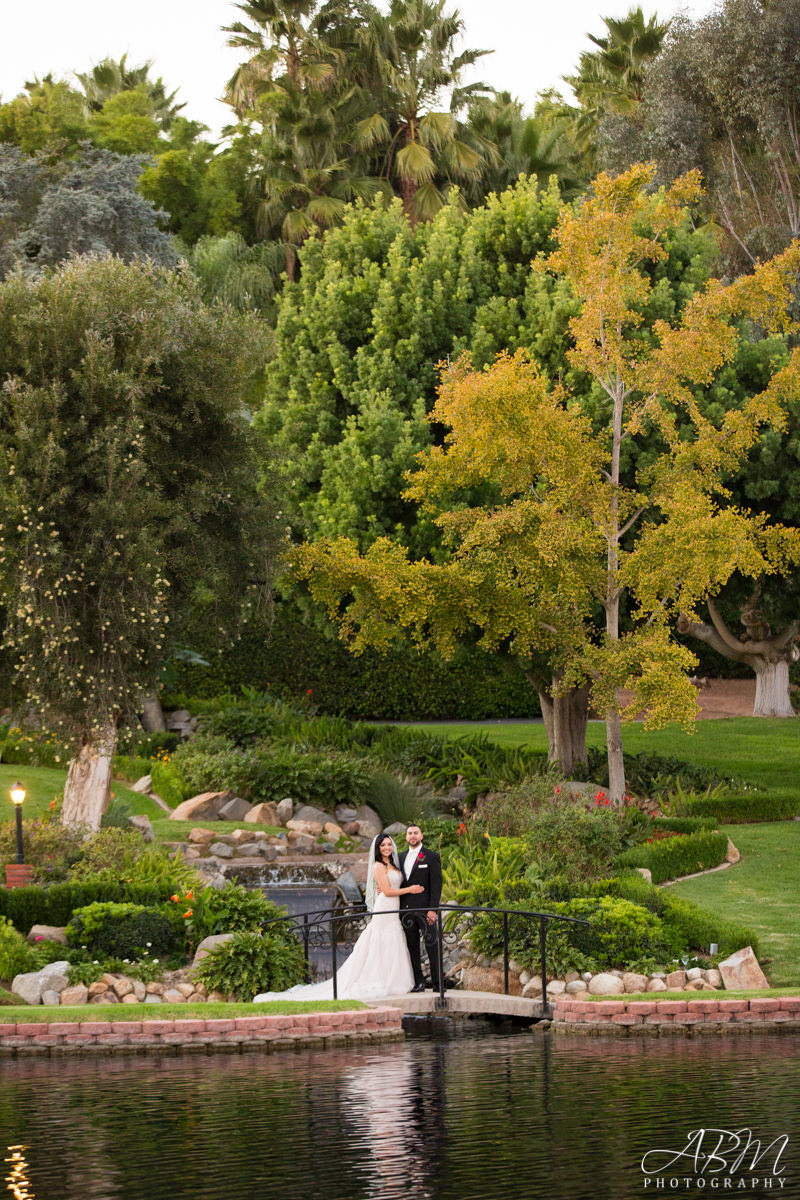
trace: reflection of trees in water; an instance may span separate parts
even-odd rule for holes
[[[684,1145],[687,1130],[704,1125],[735,1129],[750,1125],[756,1136],[800,1135],[800,1098],[795,1080],[800,1037],[630,1040],[554,1038],[544,1034],[517,1034],[292,1053],[3,1062],[0,1095],[0,1132],[5,1146],[25,1142],[32,1192],[38,1200],[162,1200],[278,1200],[392,1200],[396,1196],[435,1200],[494,1200],[498,1197],[641,1197],[641,1155],[655,1146]]]

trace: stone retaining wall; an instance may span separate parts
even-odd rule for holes
[[[367,1010],[245,1016],[226,1019],[205,1019],[201,1018],[133,1021],[23,1022],[0,1024],[0,1056],[35,1054],[52,1056],[87,1052],[116,1053],[193,1051],[210,1053],[225,1049],[235,1052],[262,1049],[268,1052],[283,1049],[336,1046],[365,1041],[387,1041],[403,1039],[401,1008],[375,1007]]]
[[[680,1000],[625,1000],[591,1001],[558,995],[553,1004],[553,1028],[561,1032],[585,1032],[633,1034],[688,1033],[695,1029],[702,1031],[719,1031],[800,1032],[800,996],[792,997],[739,999],[707,998]]]

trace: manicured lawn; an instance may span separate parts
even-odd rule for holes
[[[723,827],[742,854],[741,862],[730,868],[673,885],[673,891],[716,915],[743,922],[757,931],[761,940],[761,963],[774,986],[800,985],[800,923],[798,919],[798,897],[800,893],[800,821],[783,822]]]
[[[349,1011],[368,1008],[366,1004],[353,1000],[322,1001],[273,1001],[255,1005],[248,1003],[138,1004],[95,1004],[80,1006],[66,1006],[20,1005],[0,1007],[0,1023],[70,1021],[126,1021],[192,1019],[229,1019],[246,1016],[338,1011]]]
[[[190,831],[197,826],[212,829],[216,835],[228,834],[236,829],[240,829],[265,832],[272,835],[287,831],[279,827],[241,821],[210,821],[199,819],[192,821],[172,821],[162,810],[159,818],[155,820],[151,819],[156,842],[186,842]]]
[[[63,792],[67,772],[54,768],[36,768],[19,764],[0,764],[0,820],[13,820],[14,812],[9,793],[11,787],[18,779],[26,789],[26,797],[23,808],[23,817],[33,818],[46,814],[53,799]],[[163,812],[148,798],[133,793],[125,784],[115,781],[112,786],[112,794],[126,801],[134,813],[146,812],[150,816]]]

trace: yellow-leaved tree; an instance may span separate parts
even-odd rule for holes
[[[484,650],[508,649],[523,662],[546,658],[558,697],[585,686],[606,720],[610,796],[619,801],[626,791],[620,723],[643,711],[651,728],[676,719],[689,728],[696,714],[695,692],[687,675],[696,660],[671,634],[678,615],[691,615],[736,572],[753,577],[784,571],[800,556],[800,533],[729,505],[725,486],[767,423],[780,428],[786,399],[800,388],[800,357],[795,349],[760,392],[714,422],[704,416],[695,394],[735,355],[745,317],[762,331],[785,331],[800,260],[798,244],[728,287],[715,280],[690,298],[676,322],[655,321],[651,336],[637,336],[652,289],[648,266],[665,256],[664,241],[701,190],[696,173],[678,180],[669,190],[652,191],[653,167],[640,164],[616,179],[600,175],[589,198],[560,214],[554,253],[533,266],[566,278],[581,304],[570,325],[572,363],[595,379],[604,398],[600,431],[567,391],[555,387],[523,352],[502,355],[487,369],[475,372],[466,356],[445,371],[431,419],[448,430],[445,442],[422,455],[406,494],[434,514],[449,554],[442,562],[411,561],[403,547],[383,539],[362,555],[345,539],[300,547],[296,565],[316,600],[325,603],[354,649],[385,645],[403,631],[449,654],[461,638],[477,631]],[[570,769],[577,742],[567,714],[548,713],[551,754]],[[624,440],[639,437],[658,448],[626,483],[621,468]]]

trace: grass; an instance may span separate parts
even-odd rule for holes
[[[775,987],[800,984],[800,927],[797,920],[797,898],[800,893],[800,821],[722,827],[742,854],[742,860],[731,868],[674,884],[671,891],[717,916],[742,922],[758,932],[762,956],[761,965]]]
[[[56,1021],[127,1021],[189,1019],[229,1019],[256,1015],[297,1014],[315,1012],[348,1011],[368,1008],[366,1004],[353,1000],[322,1001],[274,1001],[257,1004],[216,1002],[177,1004],[152,1004],[148,1005],[98,1004],[71,1006],[16,1005],[0,1008],[0,1023],[32,1022],[41,1023]]]
[[[773,988],[748,990],[734,989],[720,989],[716,992],[704,991],[687,992],[683,991],[665,991],[610,995],[606,996],[580,994],[579,999],[597,1002],[620,1000],[626,1001],[654,1001],[695,1000],[699,999],[708,1000],[720,999],[729,1000],[761,998],[779,998],[785,996],[796,997],[800,991],[799,987],[786,986]]]
[[[276,835],[286,831],[280,827],[240,821],[212,821],[199,818],[192,821],[173,821],[161,812],[160,817],[152,822],[155,842],[186,842],[190,831],[198,827],[210,829],[217,835],[228,834],[237,829],[265,832],[270,835]]]
[[[63,793],[67,772],[56,768],[33,767],[20,764],[0,764],[0,811],[3,815],[2,819],[13,819],[13,806],[9,795],[10,787],[19,780],[27,790],[23,808],[23,817],[31,818],[46,815],[53,799]],[[149,816],[164,813],[149,799],[131,791],[125,784],[114,781],[111,792],[118,798],[126,802],[134,813],[146,812]]]

